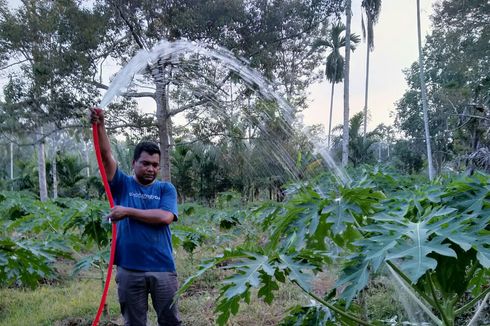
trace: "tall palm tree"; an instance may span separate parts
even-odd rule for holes
[[[362,25],[363,37],[367,44],[366,51],[366,70],[365,91],[364,116],[363,131],[363,138],[365,141],[366,135],[367,124],[368,108],[368,96],[369,74],[369,67],[370,53],[374,48],[374,25],[378,20],[381,8],[381,0],[362,0],[361,6],[363,10],[366,17],[366,24],[364,21],[364,14],[362,17]]]
[[[325,75],[328,81],[331,82],[331,95],[329,116],[328,135],[327,145],[330,149],[331,141],[332,119],[335,84],[343,81],[344,58],[340,52],[340,50],[346,45],[346,37],[342,35],[345,31],[345,26],[341,21],[332,26],[327,35],[326,39],[317,39],[313,46],[313,50],[314,50],[320,47],[325,47],[329,49],[329,53],[326,59],[325,70]],[[359,43],[360,39],[358,35],[351,34],[351,50],[355,51],[355,45]]]
[[[349,91],[350,57],[350,50],[352,45],[351,38],[351,18],[352,14],[351,7],[351,0],[346,0],[345,4],[346,22],[346,38],[345,53],[344,76],[344,113],[343,130],[342,153],[342,166],[346,167],[348,163],[349,149]]]
[[[423,110],[423,114],[425,134],[426,141],[427,155],[429,179],[432,181],[434,177],[434,173],[432,155],[430,137],[429,127],[428,106],[427,93],[425,81],[424,63],[423,59],[422,46],[421,35],[420,12],[420,0],[417,0],[417,25],[418,41],[419,63],[419,75],[421,87],[421,94]]]

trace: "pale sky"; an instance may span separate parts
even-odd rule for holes
[[[416,4],[416,0],[383,0],[379,19],[374,28],[374,50],[370,56],[370,70],[368,108],[369,112],[368,130],[373,130],[379,123],[393,124],[393,119],[390,115],[394,108],[394,104],[403,94],[407,87],[402,70],[409,67],[413,62],[418,60]],[[350,116],[362,110],[364,106],[365,80],[366,45],[362,42],[351,55],[350,78]],[[304,123],[308,125],[315,124],[323,124],[327,131],[330,100],[331,84],[325,81],[311,87],[310,101],[309,108],[304,113]],[[335,87],[332,127],[343,123],[343,83],[338,83]],[[437,0],[421,0],[421,25],[423,41],[430,27],[429,15],[433,12],[432,5]],[[353,13],[352,22],[352,32],[362,36],[360,9],[361,0],[352,0]]]

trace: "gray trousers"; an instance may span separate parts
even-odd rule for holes
[[[118,266],[116,277],[116,281],[118,288],[118,294],[121,312],[125,320],[125,326],[147,326],[148,294],[151,295],[153,306],[157,314],[159,326],[181,325],[181,321],[178,312],[176,304],[172,305],[174,295],[178,288],[177,274],[174,272],[144,272],[128,270]]]

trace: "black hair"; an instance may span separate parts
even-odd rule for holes
[[[157,144],[153,142],[149,141],[143,141],[139,143],[138,143],[135,148],[134,150],[133,161],[137,161],[141,155],[142,151],[146,152],[151,155],[156,154],[157,154],[161,157],[161,152]]]

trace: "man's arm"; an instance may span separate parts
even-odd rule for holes
[[[128,207],[120,206],[116,206],[111,209],[111,213],[106,217],[112,219],[110,220],[114,222],[126,218],[131,218],[145,223],[152,224],[171,224],[174,219],[174,214],[168,211],[160,209],[139,209]]]
[[[110,143],[105,127],[104,116],[103,110],[96,108],[90,108],[90,115],[91,123],[95,123],[97,126],[97,131],[99,139],[99,144],[102,160],[107,177],[109,182],[112,180],[115,174],[117,168],[117,164],[112,154]]]

